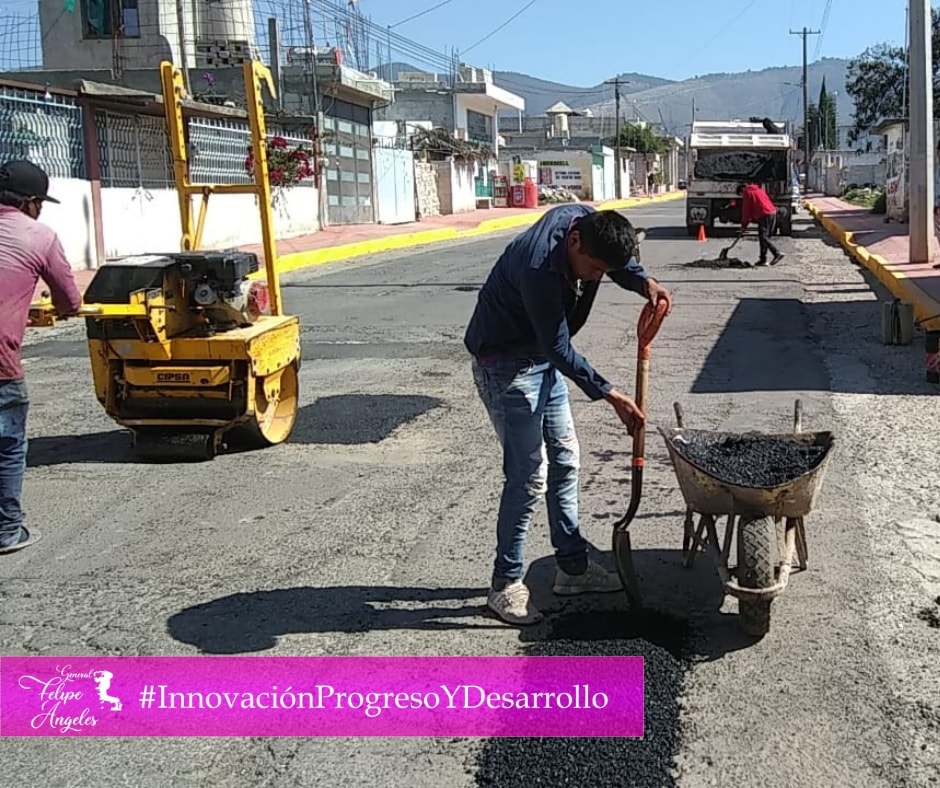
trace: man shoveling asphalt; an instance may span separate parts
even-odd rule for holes
[[[82,298],[58,237],[51,228],[37,221],[44,201],[59,202],[48,196],[48,177],[41,169],[27,161],[12,161],[0,166],[0,553],[9,553],[35,543],[40,534],[25,527],[21,500],[27,448],[26,427],[29,403],[21,360],[21,346],[28,321],[30,304],[40,278],[48,285],[57,314],[64,316],[75,315],[82,304]]]
[[[572,380],[592,401],[607,400],[631,433],[645,418],[631,398],[611,386],[571,345],[571,339],[587,320],[604,273],[620,286],[656,302],[671,303],[669,293],[646,274],[640,263],[640,246],[646,231],[635,229],[623,215],[579,204],[553,207],[533,227],[512,240],[496,263],[479,294],[477,304],[465,335],[465,344],[472,357],[473,378],[503,450],[504,483],[496,526],[496,556],[487,606],[509,624],[533,624],[543,616],[531,603],[529,591],[522,580],[525,537],[539,499],[546,496],[551,538],[558,565],[553,589],[559,596],[621,590],[620,577],[588,559],[588,544],[580,532],[578,514],[579,447],[571,412],[565,378]]]
[[[742,201],[741,210],[741,234],[745,232],[749,224],[753,222],[758,226],[759,254],[758,267],[767,265],[768,252],[773,255],[769,265],[777,265],[784,257],[772,243],[771,238],[776,227],[777,208],[759,184],[751,183],[746,185],[742,184],[737,187],[737,192]]]

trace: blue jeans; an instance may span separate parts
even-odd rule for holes
[[[525,539],[537,505],[542,497],[546,498],[551,540],[559,568],[572,574],[581,574],[586,570],[589,545],[580,533],[578,516],[579,446],[570,407],[566,383],[562,375],[547,362],[527,359],[507,359],[483,364],[474,360],[472,366],[475,384],[502,446],[504,482],[497,522],[497,547],[493,575],[493,587],[499,589],[509,582],[523,577]]]
[[[23,482],[25,472],[27,447],[26,426],[29,404],[25,380],[0,381],[0,547],[5,547],[18,542],[24,522],[24,513],[21,506]]]

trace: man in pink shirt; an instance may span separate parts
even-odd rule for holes
[[[21,359],[21,347],[28,321],[29,309],[38,281],[42,279],[49,287],[54,307],[60,316],[75,315],[82,304],[82,297],[58,236],[50,227],[37,221],[45,201],[59,202],[48,196],[49,179],[45,172],[28,161],[10,161],[0,167],[0,553],[9,553],[35,543],[39,537],[38,531],[26,529],[21,501],[27,449],[26,427],[29,401]]]

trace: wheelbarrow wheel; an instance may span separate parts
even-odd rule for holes
[[[739,523],[737,543],[738,550],[737,579],[739,585],[744,588],[755,589],[765,588],[773,585],[775,580],[775,556],[776,526],[773,517],[764,517],[754,518],[742,517]],[[761,637],[768,633],[770,625],[772,600],[739,598],[739,618],[742,629],[750,636]]]

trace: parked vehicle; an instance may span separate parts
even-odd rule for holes
[[[792,139],[785,123],[752,119],[748,121],[704,121],[694,123],[690,140],[690,155],[694,164],[686,199],[686,222],[689,235],[696,236],[701,225],[712,231],[717,223],[740,224],[740,202],[736,193],[737,184],[744,182],[759,182],[777,206],[779,234],[789,236],[792,232],[792,217],[794,210]]]

